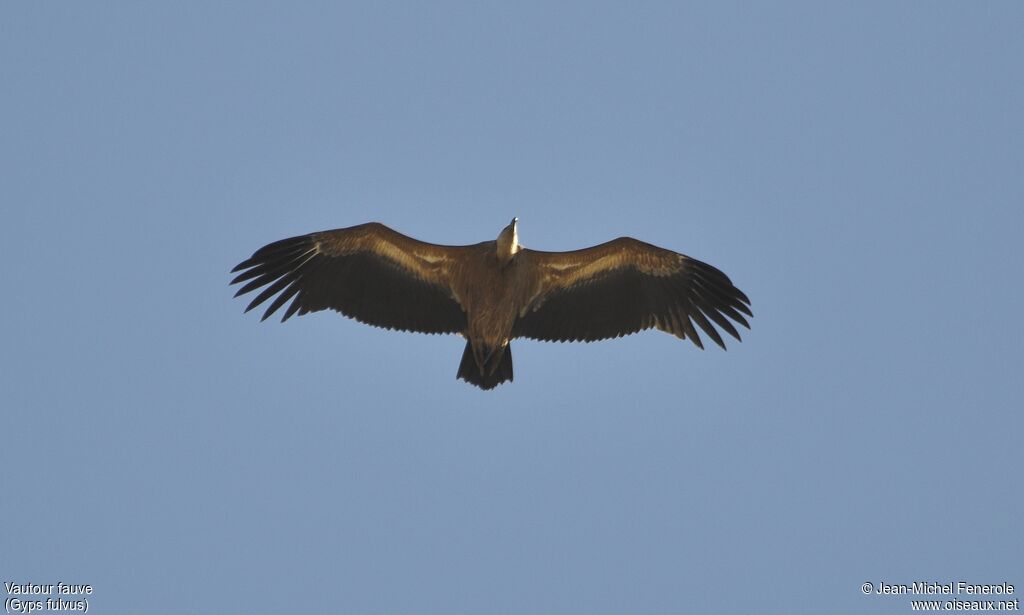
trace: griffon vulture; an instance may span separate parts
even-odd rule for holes
[[[510,340],[521,337],[547,341],[592,341],[623,336],[654,327],[703,347],[698,328],[724,349],[724,340],[714,325],[740,340],[732,321],[748,328],[749,300],[720,270],[693,258],[625,236],[581,251],[547,252],[522,248],[518,242],[516,218],[494,240],[466,246],[444,246],[417,241],[378,223],[313,233],[270,243],[231,270],[240,273],[231,283],[244,283],[236,297],[266,286],[248,305],[247,312],[278,294],[265,310],[264,320],[291,300],[281,319],[329,308],[369,325],[408,331],[461,334],[467,340],[457,377],[486,390],[513,379]]]

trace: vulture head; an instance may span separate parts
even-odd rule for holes
[[[512,258],[521,248],[518,242],[517,227],[518,218],[513,218],[509,225],[504,228],[499,234],[496,241],[496,250],[498,258],[503,264],[507,264]]]

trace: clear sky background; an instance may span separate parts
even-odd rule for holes
[[[1024,5],[1019,2],[687,3],[522,2],[342,3],[4,2],[0,7],[0,336],[0,473],[0,577],[5,581],[91,583],[93,613],[665,613],[700,612],[903,613],[909,597],[863,596],[863,581],[1013,582],[1024,593],[1021,232],[1024,227]],[[230,268],[270,240],[375,220],[426,241],[454,244],[490,240],[515,215],[526,247],[567,251],[626,234],[700,258],[724,270],[750,296],[755,317],[742,343],[705,351],[656,331],[592,345],[514,342],[516,382],[485,393],[455,379],[462,338],[389,333],[328,313],[260,324],[228,286]]]

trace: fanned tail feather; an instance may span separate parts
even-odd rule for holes
[[[456,377],[485,390],[490,390],[504,382],[513,380],[513,366],[510,346],[508,345],[491,353],[482,371],[476,362],[471,341],[467,341],[463,356]],[[488,356],[487,352],[482,356]]]

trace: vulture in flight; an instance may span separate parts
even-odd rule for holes
[[[406,331],[459,334],[468,339],[456,377],[486,390],[513,379],[510,341],[516,337],[548,341],[592,341],[623,336],[654,327],[704,348],[698,329],[724,349],[725,345],[717,327],[740,341],[735,322],[749,329],[750,301],[720,270],[699,260],[625,236],[587,249],[564,252],[546,252],[522,248],[518,242],[516,218],[494,240],[465,246],[446,246],[417,241],[376,222],[285,239],[265,245],[231,271],[238,274],[231,283],[243,283],[235,297],[263,288],[248,305],[246,312],[273,298],[263,316],[264,320],[286,304],[282,322],[293,315],[330,309],[369,325]]]

